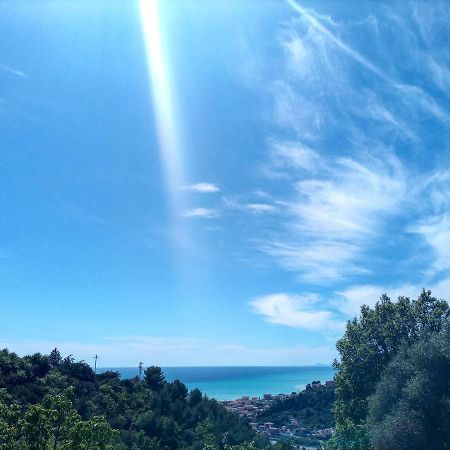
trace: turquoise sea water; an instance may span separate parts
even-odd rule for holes
[[[259,397],[267,393],[273,394],[288,393],[301,390],[310,382],[318,380],[322,382],[333,379],[334,373],[333,368],[328,366],[264,367],[259,366],[231,367],[170,367],[162,368],[168,382],[178,379],[187,385],[190,390],[197,387],[205,394],[218,400],[225,400],[234,399],[244,396]],[[98,371],[112,370],[117,371],[121,374],[122,379],[131,378],[138,374],[137,368],[103,368]]]

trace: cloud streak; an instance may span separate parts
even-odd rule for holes
[[[189,218],[214,218],[218,216],[219,216],[220,212],[216,209],[210,208],[204,208],[200,207],[198,208],[190,209],[186,211],[185,210],[184,217]]]
[[[306,19],[308,23],[325,36],[338,47],[351,57],[357,62],[371,72],[383,80],[392,85],[398,87],[397,83],[395,82],[367,59],[344,42],[323,25],[311,14],[308,11],[293,0],[286,0],[289,5]]]
[[[27,78],[27,74],[26,73],[22,71],[12,67],[4,64],[0,64],[0,70],[2,70],[18,77],[23,78]]]
[[[230,210],[234,210],[247,212],[259,215],[260,214],[271,214],[276,213],[279,211],[277,207],[272,205],[268,203],[256,202],[243,202],[227,197],[223,197],[223,205]]]
[[[220,191],[220,190],[215,184],[211,183],[204,182],[200,182],[200,183],[193,184],[188,186],[184,186],[182,189],[199,193],[203,194],[210,193],[215,193]]]

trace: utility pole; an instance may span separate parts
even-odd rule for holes
[[[94,363],[94,373],[96,376],[97,361],[99,358],[97,354],[93,357],[93,358],[95,362]]]
[[[139,371],[139,379],[141,379],[141,376],[143,368],[143,364],[144,363],[140,362],[138,367]]]

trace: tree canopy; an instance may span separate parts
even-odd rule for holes
[[[153,366],[147,369],[143,380],[137,378],[122,380],[117,372],[110,371],[95,375],[90,366],[82,361],[75,361],[71,355],[63,359],[58,350],[53,350],[49,356],[38,354],[21,357],[5,349],[0,352],[0,449],[61,450],[105,450],[110,448],[116,450],[202,450],[206,448],[221,450],[232,448],[250,448],[263,449],[270,445],[268,439],[257,434],[235,414],[229,412],[215,400],[206,398],[197,388],[190,392],[181,381],[167,382],[161,369]]]
[[[374,407],[371,398],[380,386],[387,386],[380,383],[384,373],[402,349],[411,347],[420,342],[427,341],[447,326],[450,319],[450,309],[447,302],[433,297],[430,291],[423,290],[416,300],[411,300],[407,297],[399,297],[395,303],[386,295],[382,295],[373,308],[365,305],[361,309],[360,315],[347,323],[345,334],[336,344],[341,358],[334,363],[337,370],[335,378],[336,390],[336,400],[334,408],[336,420],[336,434],[328,445],[329,448],[350,449],[362,449],[370,447],[366,421],[370,403]],[[402,362],[395,365],[399,377],[403,376]],[[396,405],[399,418],[404,404],[399,401]],[[375,415],[371,415],[380,421],[385,420]],[[428,400],[431,406],[433,400],[430,396]],[[423,408],[421,414],[429,414]],[[390,416],[389,420],[392,425],[394,419]],[[376,439],[374,430],[371,438]],[[401,395],[399,390],[395,395]]]
[[[368,432],[373,446],[380,450],[398,449],[417,450],[428,448],[445,450],[450,448],[450,327],[446,327],[441,332],[434,334],[427,339],[420,341],[409,347],[404,347],[386,368],[373,396],[370,397],[367,424]]]

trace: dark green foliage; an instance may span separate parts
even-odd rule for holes
[[[22,407],[13,401],[11,397],[3,391],[3,398],[0,404],[0,449],[9,450],[78,450],[82,449],[89,450],[95,450],[118,449],[117,440],[119,433],[113,430],[104,417],[95,416],[88,420],[83,420],[75,410],[73,402],[74,397],[73,389],[69,389],[60,395],[46,395],[41,403]]]
[[[359,317],[348,322],[344,336],[337,342],[337,348],[340,354],[340,361],[334,363],[337,370],[335,378],[336,388],[335,416],[336,420],[336,433],[328,443],[326,448],[341,449],[370,449],[369,431],[373,442],[382,445],[383,440],[382,435],[396,435],[397,441],[393,447],[385,446],[376,448],[413,448],[406,437],[410,433],[414,433],[421,438],[433,428],[430,422],[424,421],[424,413],[428,418],[431,412],[422,408],[426,402],[432,409],[435,399],[431,396],[427,398],[426,389],[430,384],[421,379],[416,367],[407,366],[406,359],[393,365],[393,369],[398,382],[397,389],[391,392],[393,408],[385,418],[375,414],[376,409],[371,397],[378,388],[390,393],[391,386],[380,381],[385,370],[399,353],[403,349],[413,346],[417,343],[427,341],[448,325],[450,318],[450,311],[448,303],[431,296],[431,292],[423,290],[416,301],[400,296],[397,302],[393,302],[384,294],[374,308],[363,306]],[[411,408],[405,404],[405,399],[407,389],[414,390],[423,389],[423,405]],[[371,429],[367,427],[366,421],[370,402],[372,410]],[[406,388],[401,382],[411,376],[410,386]],[[446,448],[444,447],[420,447],[423,443],[416,448]],[[433,366],[432,372],[442,370]]]
[[[371,448],[370,441],[366,431],[365,425],[356,425],[350,421],[345,421],[347,422],[337,424],[335,435],[330,440],[326,442],[325,447],[328,450],[367,450]]]
[[[253,441],[254,448],[267,448],[268,440],[257,435],[238,416],[228,412],[217,401],[205,398],[197,388],[189,393],[185,385],[177,380],[172,383],[166,382],[160,367],[150,367],[146,370],[144,379],[121,380],[117,372],[106,372],[95,376],[90,366],[83,362],[76,362],[72,356],[62,359],[56,348],[49,357],[38,354],[21,358],[5,350],[0,351],[0,450],[26,448],[37,450],[51,448],[56,435],[58,449],[104,449],[114,437],[108,430],[118,430],[119,440],[110,448],[136,450],[223,449]],[[15,434],[21,436],[19,440],[26,447],[11,447]],[[49,403],[58,401],[62,404],[56,409]],[[13,425],[20,422],[24,424],[20,430]]]
[[[156,391],[160,390],[163,385],[165,379],[161,369],[160,367],[151,366],[146,369],[144,373],[144,379],[150,389]]]
[[[342,424],[349,420],[355,424],[363,424],[366,418],[369,398],[373,393],[384,369],[405,342],[410,344],[419,340],[440,329],[450,316],[449,306],[446,302],[432,297],[430,291],[423,291],[417,300],[412,301],[406,297],[400,297],[397,302],[393,302],[384,294],[374,308],[362,306],[360,317],[348,322],[345,334],[336,344],[340,355],[340,361],[335,364],[337,371],[335,379],[336,385],[336,400],[335,411],[337,423]]]
[[[272,422],[277,426],[283,425],[288,423],[290,416],[300,420],[305,427],[314,428],[330,428],[334,426],[334,418],[332,410],[335,398],[334,387],[327,387],[323,385],[319,387],[309,387],[305,390],[284,400],[277,400],[271,407],[258,417],[258,420]]]
[[[370,399],[367,426],[374,447],[381,450],[388,449],[404,449],[417,450],[430,448],[443,450],[450,449],[450,326],[428,339],[419,342],[409,348],[404,348],[388,366],[384,373],[375,393]]]
[[[53,349],[49,356],[49,363],[51,368],[56,368],[60,366],[62,362],[62,358],[60,353],[58,349],[56,348],[54,349]]]

